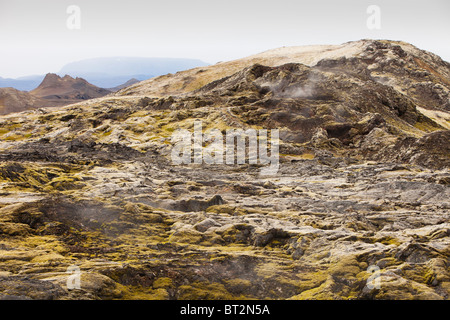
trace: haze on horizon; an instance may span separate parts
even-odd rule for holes
[[[447,15],[450,10],[450,2],[446,0],[431,0],[427,1],[409,0],[388,1],[384,0],[353,0],[335,1],[331,0],[301,1],[235,0],[225,1],[203,0],[129,1],[85,0],[0,0],[0,77],[17,77],[58,71],[67,63],[89,58],[126,56],[131,57],[163,57],[199,59],[211,63],[235,59],[278,47],[317,44],[336,44],[367,38],[406,41],[420,48],[437,54],[445,60],[450,62],[450,49],[449,42],[450,20]],[[77,5],[81,11],[81,25],[79,30],[71,30],[65,25],[69,15],[66,11],[69,5]],[[366,24],[369,15],[366,10],[369,5],[378,5],[381,10],[381,29],[370,30]]]

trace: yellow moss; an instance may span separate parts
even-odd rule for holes
[[[21,250],[0,250],[0,262],[5,263],[6,261],[13,260],[26,261],[30,261],[42,252],[33,251]]]
[[[86,184],[79,182],[80,178],[72,176],[68,176],[64,175],[66,176],[62,176],[52,179],[52,180],[48,185],[55,189],[56,190],[61,191],[75,189],[79,189],[83,188]]]
[[[342,258],[328,270],[329,273],[338,276],[346,277],[347,278],[354,277],[360,272],[360,268],[359,263],[354,256],[348,256]]]
[[[401,243],[398,239],[387,236],[382,238],[376,241],[386,245],[394,245],[399,246]]]
[[[134,112],[134,113],[130,115],[130,118],[135,117],[145,117],[149,115],[149,111],[143,110],[139,110],[141,111]]]
[[[2,127],[0,127],[0,135],[2,135],[21,127],[23,125],[16,123],[12,123],[10,124],[2,124]]]
[[[0,222],[0,235],[16,236],[20,235],[22,236],[27,235],[30,231],[31,233],[31,228],[26,224],[9,222]]]
[[[299,157],[303,159],[311,160],[315,158],[315,155],[311,153],[304,153]]]
[[[414,124],[414,127],[420,130],[428,133],[431,132],[439,130],[442,130],[442,128],[441,128],[436,125],[434,125],[431,123],[429,122],[419,121]]]
[[[233,297],[225,288],[223,284],[217,283],[211,283],[198,281],[188,285],[184,285],[179,287],[179,294],[178,299],[181,300],[224,300],[233,299]]]
[[[162,277],[157,279],[153,282],[153,288],[156,289],[164,288],[164,289],[173,287],[173,282],[171,278],[166,277]]]
[[[253,285],[251,281],[249,280],[242,279],[236,278],[237,279],[232,279],[224,280],[225,285],[226,287],[237,288],[245,288],[243,289],[251,288]]]
[[[160,288],[154,290],[151,288],[146,288],[139,286],[129,286],[117,285],[118,289],[122,291],[123,295],[119,298],[122,300],[169,300],[169,295],[166,289]]]
[[[23,136],[21,135],[14,134],[9,136],[3,139],[7,140],[5,141],[15,141],[23,139]]]
[[[197,244],[201,242],[202,238],[202,234],[199,232],[195,230],[179,230],[172,234],[169,239],[171,240],[167,242],[185,243],[188,244]]]
[[[211,206],[206,209],[206,212],[213,213],[232,214],[233,214],[236,208],[235,207],[224,204],[225,205],[215,205]]]
[[[332,300],[336,298],[334,295],[327,290],[328,287],[333,284],[333,281],[331,277],[328,277],[320,286],[304,291],[301,293],[290,298],[292,300]]]
[[[37,256],[30,261],[33,263],[44,263],[57,261],[61,261],[66,259],[65,257],[59,254],[55,253],[48,253],[50,254],[46,254]]]

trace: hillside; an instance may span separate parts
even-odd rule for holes
[[[20,91],[13,88],[0,88],[0,114],[6,114],[14,112],[19,112],[27,110],[34,109],[42,107],[47,106],[47,101],[39,98],[28,93],[24,91]]]
[[[335,46],[314,46],[276,49],[246,58],[171,74],[137,83],[116,93],[56,109],[31,110],[0,116],[0,298],[31,299],[229,299],[450,299],[450,188],[450,155],[449,64],[435,55],[402,42],[362,40]],[[202,120],[201,154],[205,154],[214,140],[207,133],[214,129],[223,134],[232,129],[279,130],[279,169],[274,175],[261,174],[264,162],[250,163],[249,153],[244,164],[206,163],[175,164],[172,159],[180,128],[192,132],[196,127],[195,120]],[[75,265],[81,270],[81,289],[67,288],[67,267]],[[380,270],[381,286],[376,288],[368,286],[373,268]],[[46,98],[53,89],[43,86],[37,92]],[[49,76],[49,83],[67,80]]]
[[[139,82],[141,82],[133,77],[132,79],[130,79],[124,83],[112,88],[108,88],[106,89],[112,92],[116,92],[120,90],[130,86]]]
[[[166,75],[147,80],[118,92],[117,95],[149,95],[153,96],[176,95],[198,89],[208,83],[231,75],[246,67],[256,64],[261,64],[267,66],[278,66],[288,63],[300,63],[309,66],[316,66],[324,70],[335,73],[349,73],[359,76],[364,76],[380,83],[385,84],[400,92],[405,94],[416,100],[423,108],[435,108],[450,111],[449,92],[450,64],[434,54],[423,51],[407,43],[396,41],[383,41],[361,40],[337,45],[328,45],[279,48],[234,61],[224,62],[211,66],[195,68],[172,75]]]

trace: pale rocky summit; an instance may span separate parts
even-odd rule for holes
[[[450,289],[450,188],[449,111],[450,65],[434,55],[402,42],[363,40],[335,46],[281,48],[243,59],[194,69],[143,81],[111,95],[57,109],[39,109],[0,117],[0,299],[6,299],[436,299],[449,299]],[[178,129],[193,130],[196,118],[202,120],[203,129],[280,129],[280,168],[275,176],[261,176],[259,164],[229,165],[172,165],[172,134]],[[67,267],[79,266],[81,289],[67,287]],[[374,287],[370,281],[374,268],[379,271],[380,285]]]

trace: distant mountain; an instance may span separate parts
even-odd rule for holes
[[[172,58],[144,58],[122,57],[115,57],[113,58],[97,58],[78,61],[65,65],[57,74],[62,77],[67,74],[73,77],[79,77],[85,79],[96,86],[103,88],[115,88],[125,83],[129,80],[133,78],[139,81],[146,80],[157,76],[209,65],[201,60],[192,59]],[[44,80],[45,75],[33,75],[16,78],[4,78],[0,77],[0,87],[12,87],[18,90],[26,91],[30,91],[36,88]]]
[[[0,114],[6,114],[44,107],[55,107],[62,106],[104,96],[112,92],[111,91],[97,87],[91,84],[84,79],[80,78],[74,78],[68,75],[61,77],[55,74],[49,73],[37,87],[37,88],[29,92],[18,90],[10,87],[0,88]],[[130,83],[137,83],[130,80]]]
[[[123,83],[132,78],[142,81],[153,77],[208,65],[208,64],[200,60],[194,59],[172,58],[148,58],[126,57],[111,57],[109,58],[96,58],[83,60],[67,64],[60,70],[59,75],[69,74],[72,76],[81,77],[95,85],[104,88],[113,88]]]
[[[88,74],[89,78],[94,80],[95,84],[100,84],[100,88],[101,87],[116,89],[111,91],[116,91],[125,87],[136,83],[153,77],[152,75],[141,75],[143,74],[135,75],[115,76],[104,74]],[[17,78],[4,78],[0,77],[0,88],[4,88],[9,87],[14,88],[21,91],[30,91],[38,87],[45,77],[45,75],[38,75],[34,76],[29,76]],[[136,81],[132,83],[128,83],[132,79]],[[63,77],[66,73],[60,74],[57,74]]]
[[[0,87],[10,87],[14,88],[18,90],[27,91],[29,91],[35,88],[41,83],[45,76],[46,75],[34,75],[32,76],[28,76],[16,78],[15,79],[9,78],[4,78],[0,77]]]
[[[137,78],[133,78],[129,80],[122,84],[112,88],[108,88],[106,89],[112,92],[116,92],[127,87],[140,82],[140,80],[135,79]]]
[[[149,75],[141,74],[135,74],[119,76],[113,75],[94,73],[77,73],[75,74],[63,72],[58,72],[57,74],[62,77],[66,74],[70,74],[71,76],[78,77],[85,79],[90,83],[96,86],[103,88],[113,88],[117,86],[121,85],[125,83],[132,78],[136,79],[139,81],[147,80],[155,76],[148,74]]]
[[[55,106],[60,105],[64,105],[94,98],[98,98],[110,93],[110,91],[93,85],[84,79],[79,77],[75,78],[68,75],[61,77],[55,74],[49,73],[45,77],[41,84],[35,89],[29,92],[37,97],[45,99],[51,102],[51,105]]]
[[[19,112],[23,111],[42,107],[47,106],[48,102],[44,99],[39,98],[25,91],[20,91],[16,89],[8,87],[9,88],[0,88],[0,114],[6,114],[14,112]]]

